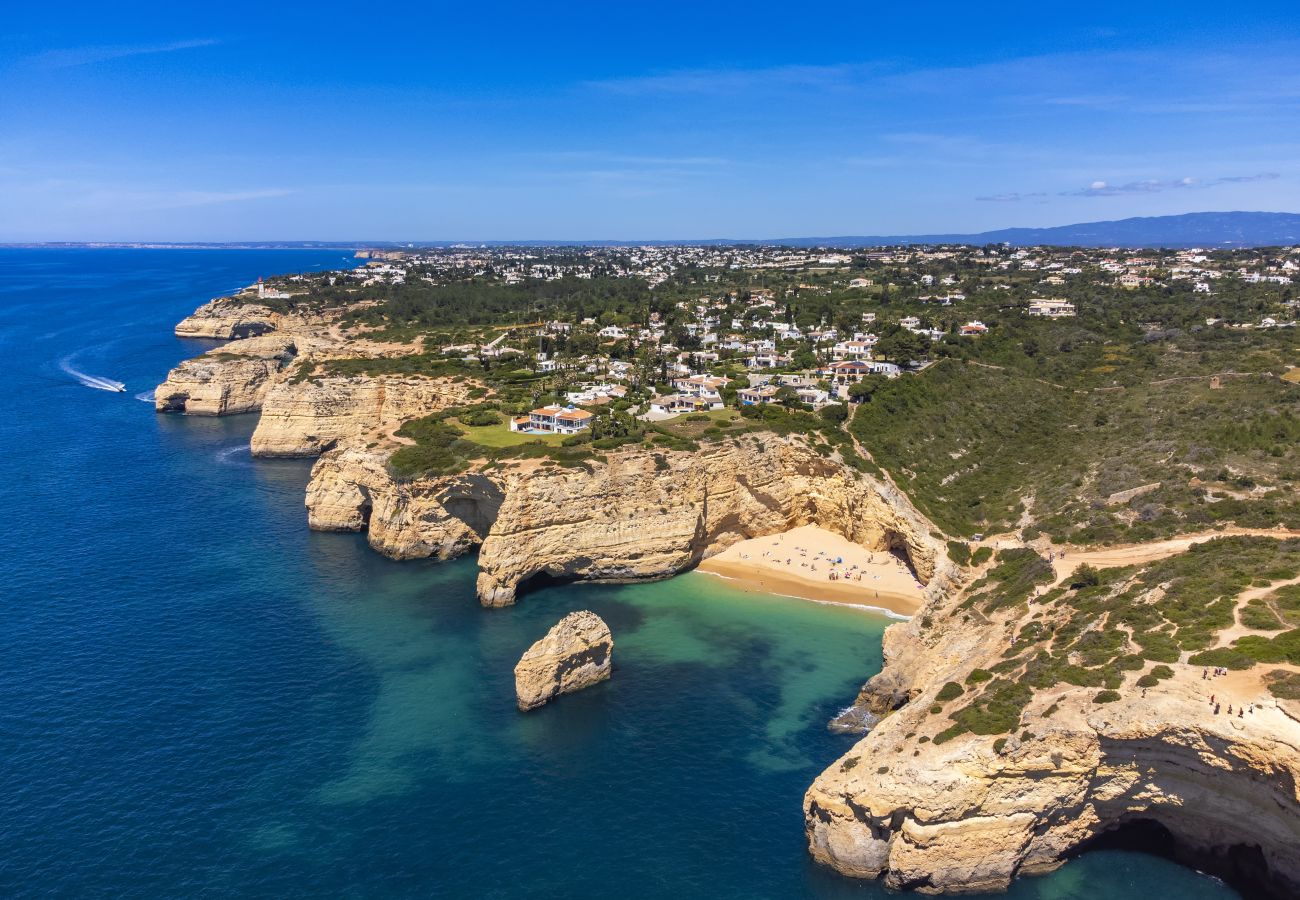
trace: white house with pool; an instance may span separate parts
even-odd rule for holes
[[[574,434],[590,428],[593,413],[570,406],[561,406],[553,404],[530,411],[528,416],[512,418],[509,429],[516,432]]]

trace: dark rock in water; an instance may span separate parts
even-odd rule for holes
[[[852,734],[865,734],[880,720],[878,716],[865,708],[857,706],[850,706],[841,712],[828,723],[828,730],[835,733]]]

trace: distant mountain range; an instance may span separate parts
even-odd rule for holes
[[[793,238],[773,243],[805,247],[816,246],[852,248],[897,245],[955,243],[978,245],[1001,243],[1023,246],[1043,245],[1093,247],[1217,247],[1221,248],[1290,245],[1300,244],[1300,214],[1261,212],[1202,212],[1178,215],[1134,218],[1041,228],[1011,228],[972,234],[951,234]]]
[[[1267,212],[1201,212],[1178,215],[1135,218],[1039,228],[1012,228],[969,234],[885,235],[870,236],[796,237],[773,239],[712,238],[708,239],[600,240],[430,241],[405,242],[383,241],[335,242],[331,241],[237,242],[212,243],[132,242],[53,242],[6,245],[29,247],[87,247],[297,249],[397,249],[462,246],[512,247],[537,246],[608,246],[743,245],[839,248],[843,249],[935,244],[992,244],[1144,248],[1222,248],[1300,245],[1300,214]]]

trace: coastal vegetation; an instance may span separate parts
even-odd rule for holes
[[[1300,417],[1294,388],[1277,379],[1286,342],[1277,338],[1242,338],[1229,350],[1218,335],[1186,334],[1154,353],[1148,348],[1113,346],[1104,355],[1116,364],[1103,386],[1089,364],[1072,373],[1053,371],[1055,382],[1040,378],[1030,357],[997,368],[977,360],[948,357],[913,377],[875,383],[857,410],[850,427],[878,464],[893,473],[918,504],[950,533],[961,535],[1011,528],[1027,509],[1037,528],[1056,540],[1086,543],[1145,540],[1223,523],[1260,528],[1300,520],[1296,489],[1300,474]],[[1233,371],[1249,347],[1250,372],[1211,384],[1211,373]],[[1129,498],[1123,492],[1149,484],[1151,489]],[[1010,352],[998,352],[994,358],[1014,362]]]
[[[967,615],[987,616],[1004,609],[1021,608],[1028,615],[1002,659],[992,670],[974,670],[965,687],[983,686],[961,707],[949,712],[950,723],[933,740],[942,743],[964,733],[1005,735],[1020,727],[1022,712],[1036,693],[1063,685],[1101,688],[1097,702],[1111,702],[1130,690],[1128,673],[1142,672],[1131,684],[1146,689],[1174,675],[1168,664],[1186,660],[1194,665],[1246,669],[1258,663],[1300,663],[1300,627],[1289,627],[1300,621],[1300,590],[1294,585],[1283,586],[1262,597],[1262,606],[1275,616],[1277,635],[1240,637],[1228,647],[1215,647],[1219,634],[1234,624],[1239,595],[1250,588],[1300,577],[1300,540],[1251,537],[1223,537],[1194,544],[1187,552],[1141,566],[1091,570],[1086,578],[1044,591],[1054,579],[1047,561],[1027,547],[998,552],[993,569],[970,587],[968,597],[959,608]],[[961,695],[945,685],[938,699],[951,700]]]

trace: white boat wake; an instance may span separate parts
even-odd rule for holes
[[[216,455],[217,462],[223,465],[243,467],[252,467],[251,449],[248,443],[241,443],[218,451]]]
[[[135,394],[135,399],[152,404],[155,402],[155,395],[153,389]]]
[[[80,371],[73,367],[70,362],[73,356],[62,358],[59,363],[60,369],[84,386],[100,390],[120,393],[125,391],[125,384],[105,377],[90,375]]]

